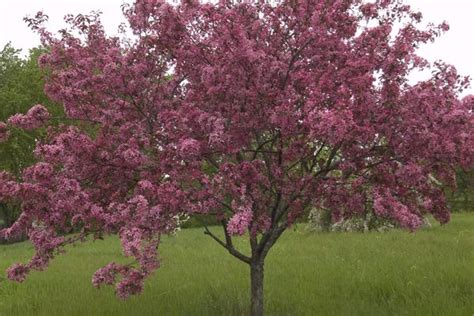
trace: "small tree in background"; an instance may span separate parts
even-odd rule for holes
[[[334,220],[363,213],[368,204],[379,215],[396,221],[402,227],[415,231],[423,222],[423,214],[430,213],[443,224],[449,221],[449,214],[440,184],[455,184],[454,166],[472,167],[474,150],[473,115],[474,97],[459,99],[458,95],[468,84],[468,80],[459,76],[454,68],[441,62],[432,65],[414,53],[420,44],[431,41],[449,27],[445,23],[422,30],[417,28],[422,15],[397,1],[383,0],[368,4],[355,0],[333,1],[284,1],[275,7],[265,4],[234,4],[224,1],[216,5],[188,1],[177,8],[155,0],[137,0],[134,5],[123,7],[134,37],[125,41],[105,35],[97,15],[67,16],[71,29],[62,30],[58,39],[43,28],[44,14],[28,20],[51,50],[40,58],[40,63],[49,70],[46,91],[50,98],[64,105],[65,117],[78,123],[48,128],[48,139],[36,145],[35,153],[40,162],[24,170],[20,182],[4,172],[0,177],[1,200],[22,200],[22,214],[16,223],[1,233],[9,238],[28,226],[36,252],[30,263],[13,265],[8,271],[10,279],[22,281],[30,270],[42,270],[64,245],[84,240],[87,235],[119,234],[125,256],[136,258],[136,264],[124,265],[112,263],[98,270],[92,279],[95,286],[115,284],[117,294],[122,298],[141,292],[145,278],[160,265],[157,250],[161,235],[173,230],[177,214],[212,215],[222,226],[223,240],[206,226],[205,232],[232,255],[250,266],[252,315],[263,315],[263,282],[265,257],[284,231],[311,207],[330,209]],[[36,106],[23,115],[14,116],[1,126],[2,137],[6,138],[10,127],[36,128],[50,117],[43,107]],[[434,76],[412,86],[406,81],[409,71],[429,67]],[[246,235],[252,250],[247,254],[233,246],[234,235]],[[63,235],[74,227],[81,227],[80,235]],[[400,23],[402,28],[394,33],[394,23]]]
[[[458,169],[456,173],[457,179],[457,184],[455,188],[448,188],[448,205],[455,211],[465,211],[470,212],[474,211],[474,169],[466,170]]]

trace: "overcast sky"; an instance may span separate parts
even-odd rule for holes
[[[38,36],[30,31],[22,20],[26,15],[32,15],[41,10],[49,16],[48,29],[56,30],[64,26],[62,17],[68,13],[87,13],[93,10],[99,10],[103,12],[102,19],[106,31],[110,34],[116,33],[117,27],[123,19],[120,5],[131,0],[30,0],[0,0],[0,48],[10,41],[14,47],[23,49],[25,51],[39,44]],[[446,20],[450,24],[451,30],[433,44],[426,45],[420,49],[420,55],[431,61],[441,59],[456,66],[461,75],[469,75],[474,79],[474,0],[405,0],[413,7],[423,12],[425,20],[437,23]],[[474,93],[474,88],[470,88],[469,93]],[[416,76],[417,79],[424,76]]]

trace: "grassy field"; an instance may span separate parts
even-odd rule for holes
[[[441,227],[435,224],[433,228],[413,233],[397,231],[382,233],[310,233],[302,225],[284,234],[281,240],[271,251],[266,263],[265,290],[267,315],[474,315],[474,213],[468,214],[454,214],[451,224]],[[94,289],[91,284],[91,276],[96,269],[111,261],[122,261],[117,240],[113,238],[68,248],[68,253],[57,258],[45,272],[35,272],[22,284],[0,281],[0,315],[234,315],[246,315],[248,302],[248,267],[229,255],[199,229],[186,229],[174,237],[166,237],[161,245],[162,267],[148,280],[143,295],[124,301],[117,300],[111,288]],[[0,270],[14,262],[27,260],[33,251],[29,243],[22,243],[0,247]],[[238,240],[238,246],[245,247],[244,240]]]

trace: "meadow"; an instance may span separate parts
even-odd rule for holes
[[[444,226],[438,225],[413,233],[398,231],[379,233],[313,233],[301,224],[284,234],[267,258],[265,269],[266,315],[474,315],[474,213],[454,214],[451,222]],[[90,284],[93,271],[111,261],[129,262],[121,256],[118,239],[113,237],[68,248],[67,253],[56,258],[46,271],[32,273],[23,284],[0,280],[0,315],[237,315],[246,315],[249,302],[249,268],[231,256],[198,228],[183,229],[176,237],[165,237],[160,247],[162,266],[146,283],[144,294],[125,301],[117,300],[111,287],[96,289]],[[27,242],[0,247],[0,268],[3,272],[12,262],[25,262],[32,255],[32,246]],[[244,249],[248,244],[241,238],[236,245]]]

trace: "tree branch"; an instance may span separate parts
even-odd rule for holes
[[[226,242],[223,241],[211,232],[207,226],[204,226],[205,229],[204,234],[208,235],[224,248],[227,249],[230,254],[242,261],[248,264],[250,264],[251,260],[248,256],[246,256],[238,251],[233,247],[230,235],[229,236],[227,232],[225,232],[226,238]]]

